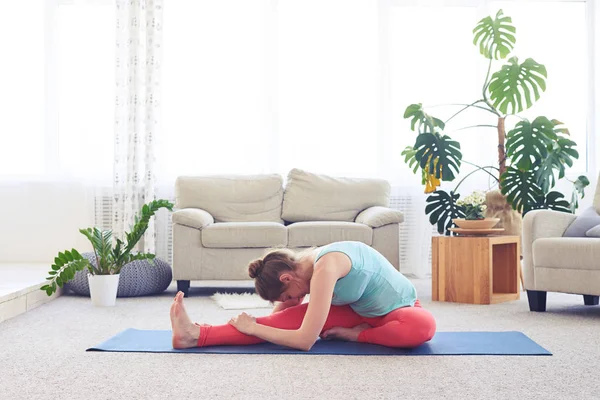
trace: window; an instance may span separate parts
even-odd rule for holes
[[[44,104],[45,100],[44,79],[44,8],[42,3],[36,0],[11,1],[8,6],[3,4],[4,11],[0,13],[0,42],[3,54],[0,70],[0,121],[0,176],[5,178],[9,176],[29,176],[43,173],[45,166],[45,150],[44,129],[45,113]]]
[[[57,80],[56,91],[58,103],[58,150],[59,170],[64,175],[106,185],[112,181],[112,174],[114,147],[115,84],[115,6],[109,2],[92,2],[88,3],[62,4],[57,8],[56,19],[56,64]]]

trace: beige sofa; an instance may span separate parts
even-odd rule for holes
[[[598,305],[600,292],[600,238],[566,237],[561,237],[575,219],[577,215],[548,210],[536,210],[526,214],[523,221],[523,254],[524,284],[528,296],[530,311],[546,311],[546,293],[550,291],[577,294],[584,295],[584,305]],[[600,178],[594,200],[594,208],[600,214]]]
[[[385,256],[395,268],[399,269],[399,225],[403,220],[403,213],[389,208],[390,186],[385,180],[367,179],[339,178],[315,174],[293,168],[289,173],[285,189],[281,175],[250,175],[179,177],[176,182],[176,210],[173,214],[173,277],[178,283],[178,289],[188,294],[191,280],[248,280],[247,264],[252,260],[263,255],[266,249],[277,247],[300,248],[325,245],[337,241],[360,241],[373,247]]]

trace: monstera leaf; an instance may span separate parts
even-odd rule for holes
[[[507,202],[511,204],[514,209],[521,211],[525,208],[527,204],[535,204],[538,198],[544,194],[537,184],[535,180],[534,172],[530,170],[523,171],[511,166],[506,171],[501,177],[501,192],[507,196]]]
[[[432,225],[437,224],[437,231],[441,234],[449,234],[448,230],[453,224],[452,219],[465,217],[464,209],[455,203],[459,199],[460,195],[453,192],[448,193],[442,190],[437,190],[425,200],[429,203],[426,207],[425,211],[429,216],[429,220]]]
[[[564,196],[561,192],[553,191],[546,194],[540,194],[536,196],[534,201],[525,205],[524,210],[524,214],[532,210],[539,209],[550,209],[558,211],[570,213],[571,212],[570,205],[568,201],[564,199]]]
[[[505,59],[514,47],[516,40],[514,34],[516,30],[512,23],[512,18],[503,15],[503,11],[499,10],[494,20],[489,16],[481,20],[473,30],[474,36],[473,44],[479,45],[480,53],[488,59]]]
[[[517,123],[514,129],[508,132],[507,136],[506,147],[507,155],[511,160],[511,164],[522,170],[530,170],[535,160],[541,160],[545,158],[548,152],[547,148],[557,139],[553,123],[545,117],[538,117],[531,123],[526,119]]]
[[[425,112],[422,106],[422,102],[417,104],[412,104],[407,107],[404,114],[404,118],[411,118],[411,130],[421,133],[433,133],[437,131],[439,127],[439,130],[443,130],[445,126],[444,122],[437,118],[431,116]]]
[[[516,57],[508,59],[509,63],[505,65],[498,71],[493,74],[488,87],[490,94],[490,100],[495,108],[504,114],[514,114],[522,111],[530,107],[540,96],[540,90],[545,92],[547,74],[546,69],[542,64],[538,64],[531,58],[526,59],[521,65]],[[532,94],[534,98],[532,102]]]
[[[460,151],[460,143],[452,140],[446,135],[442,136],[437,133],[424,133],[417,136],[414,148],[417,150],[415,157],[418,160],[421,167],[436,178],[446,181],[452,181],[455,177],[454,172],[458,173],[461,164],[462,154]]]
[[[582,199],[585,197],[585,193],[584,189],[590,184],[589,179],[585,176],[581,174],[573,183],[573,189],[571,198],[570,211],[574,214],[578,206],[578,195],[580,195]]]
[[[417,173],[419,167],[419,163],[417,159],[415,157],[416,151],[412,146],[408,146],[402,151],[401,155],[405,156],[404,160],[406,164],[408,164],[410,169],[412,169],[415,174]]]
[[[548,147],[546,157],[540,161],[535,169],[535,176],[538,186],[542,189],[544,193],[548,192],[550,188],[554,187],[557,180],[561,179],[565,176],[565,165],[572,167],[573,163],[573,159],[577,159],[579,155],[575,149],[576,143],[566,138],[558,136],[556,141],[552,142]],[[558,179],[554,175],[554,170],[558,170]]]

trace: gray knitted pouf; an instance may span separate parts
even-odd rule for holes
[[[123,266],[120,273],[117,297],[131,297],[148,295],[161,293],[169,286],[172,280],[172,270],[169,264],[162,260],[155,258],[152,262],[147,260],[136,260]],[[64,285],[66,289],[70,290],[79,295],[90,296],[88,277],[89,270],[85,269],[76,273],[74,278]],[[94,253],[82,253],[82,256],[89,260],[96,267],[96,262]]]

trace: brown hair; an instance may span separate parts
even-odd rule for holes
[[[255,260],[250,263],[248,267],[250,278],[254,279],[256,292],[262,298],[272,302],[277,301],[287,286],[278,279],[283,272],[295,273],[301,258],[305,257],[315,247],[299,252],[288,249],[277,249],[269,251],[264,257]]]

